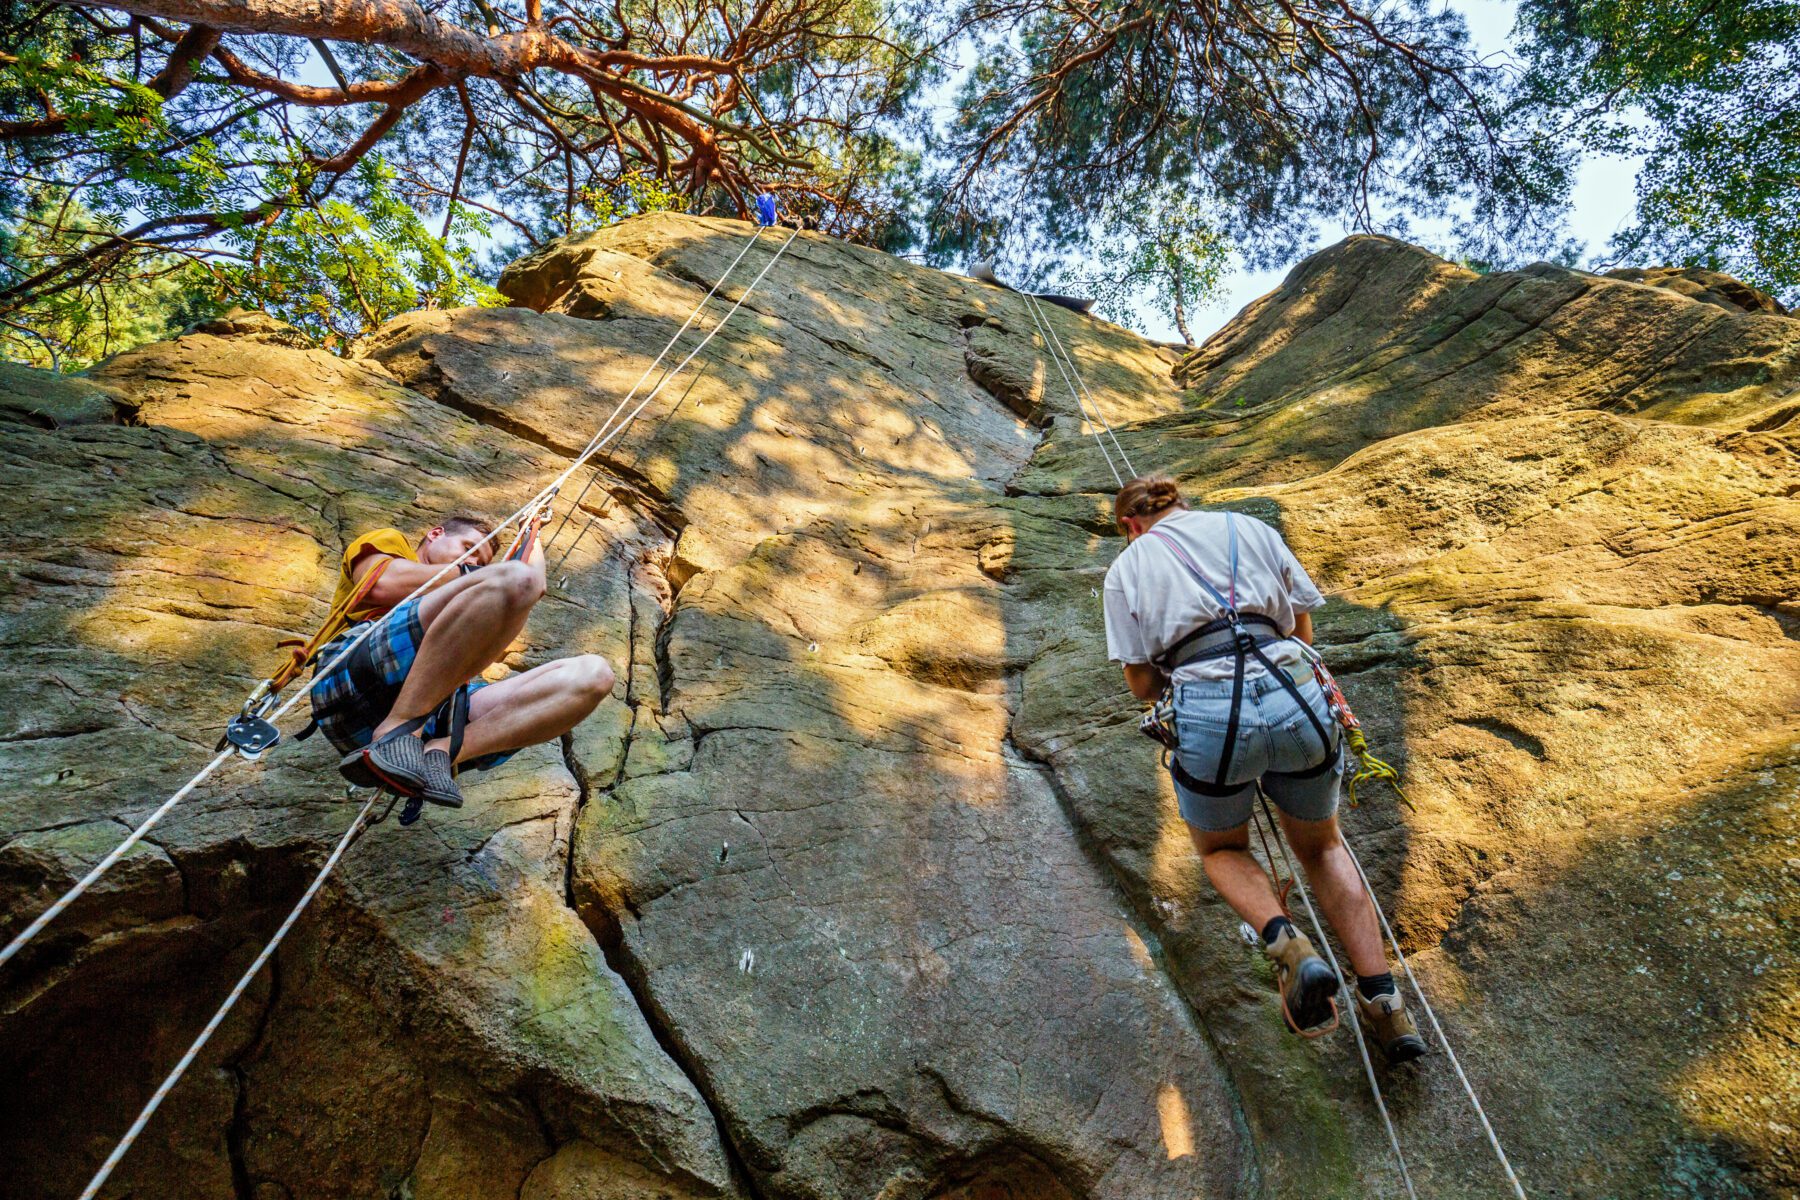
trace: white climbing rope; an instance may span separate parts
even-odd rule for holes
[[[217,755],[176,792],[169,797],[82,878],[64,893],[0,950],[0,966],[9,960],[140,841],[148,830],[229,758],[236,754],[236,749],[228,747]]]
[[[620,415],[681,334],[689,327],[700,309],[763,233],[760,226],[749,242],[656,359],[569,466],[525,504],[500,523],[453,562],[447,564],[411,592],[400,604],[425,592],[454,571],[463,560],[494,539],[509,526],[536,512],[539,507],[553,500],[561,486],[617,436],[643,411],[669,381],[692,361],[720,331],[798,236],[793,230],[723,316],[679,365],[665,375],[621,420]],[[121,843],[0,950],[0,966],[7,962],[144,837],[165,815],[236,752],[229,747],[221,752],[131,831]],[[374,631],[374,622],[321,667],[315,668],[315,677],[329,672]],[[301,687],[265,718],[274,724],[309,693]]]
[[[1340,994],[1373,1097],[1399,1168],[1407,1194],[1413,1200],[1418,1199],[1395,1126],[1386,1106],[1362,1030],[1349,977],[1342,970],[1312,902],[1303,875],[1296,870],[1278,825],[1269,809],[1268,800],[1258,789],[1262,817],[1268,825],[1291,881],[1300,894],[1317,939],[1340,983]]]
[[[1112,444],[1129,477],[1137,477],[1138,473],[1125,452],[1097,399],[1087,387],[1071,354],[1058,335],[1035,295],[1028,292],[1020,292],[1026,299],[1051,355],[1078,405],[1091,422],[1096,439],[1105,455],[1105,443],[1100,440],[1101,430]],[[1123,485],[1118,472],[1114,467],[1115,478]]]
[[[1123,487],[1125,480],[1107,447],[1101,433],[1100,424],[1090,416],[1086,406],[1065,368],[1061,359],[1054,351],[1050,337],[1045,328],[1035,305],[1035,299],[1025,292],[1019,292],[1027,301],[1027,306],[1046,351],[1062,378],[1084,422],[1093,436],[1107,466],[1119,487]]]
[[[365,821],[377,799],[377,795],[370,796],[307,889],[265,946],[241,976],[223,1003],[153,1094],[81,1194],[80,1200],[93,1200],[157,1110],[210,1039],[319,891],[324,882],[365,825]]]
[[[1426,1015],[1468,1098],[1517,1200],[1527,1200],[1526,1194],[1474,1089],[1406,957],[1375,894],[1373,887],[1358,857],[1340,831],[1340,840],[1354,865],[1378,917],[1380,924],[1402,970]]]
[[[638,390],[661,363],[759,239],[768,227],[759,226],[732,263],[720,275],[712,287],[694,308],[682,325],[644,372],[627,395],[613,411],[589,444],[590,449],[594,440],[606,432],[613,419],[636,394]],[[576,510],[599,473],[597,468],[588,483],[576,497],[554,531],[547,536],[546,542],[553,541]],[[655,390],[659,390],[674,372],[669,370],[659,379]]]

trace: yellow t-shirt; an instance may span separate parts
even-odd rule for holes
[[[351,596],[356,585],[352,570],[361,555],[368,551],[416,562],[416,554],[405,535],[393,528],[382,528],[363,534],[352,541],[343,553],[340,565],[340,577],[332,606],[333,612]],[[377,607],[368,607],[349,614],[347,619],[353,623],[380,615],[387,610]]]

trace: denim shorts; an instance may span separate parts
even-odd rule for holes
[[[1238,727],[1224,786],[1236,789],[1223,796],[1204,795],[1174,783],[1181,814],[1187,823],[1205,832],[1225,832],[1249,822],[1258,785],[1283,812],[1297,820],[1321,821],[1335,814],[1343,775],[1342,740],[1319,684],[1304,667],[1294,675],[1299,692],[1333,744],[1323,748],[1313,723],[1278,679],[1266,674],[1244,680]],[[1233,683],[1228,679],[1179,684],[1174,690],[1180,764],[1189,775],[1210,785],[1215,781],[1226,741]],[[1329,753],[1334,767],[1309,777],[1295,778],[1290,774],[1318,766]]]

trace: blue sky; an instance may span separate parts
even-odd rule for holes
[[[1582,162],[1572,200],[1569,232],[1586,246],[1583,262],[1604,254],[1609,238],[1630,216],[1634,207],[1638,161],[1610,156],[1590,155]],[[1224,278],[1221,298],[1189,320],[1196,339],[1201,341],[1253,300],[1280,284],[1292,262],[1270,271],[1248,271],[1239,266]],[[1489,56],[1504,54],[1516,16],[1514,0],[1449,0],[1445,7],[1461,12],[1468,22],[1478,51]],[[1140,310],[1134,325],[1156,339],[1178,339],[1171,323],[1147,306]],[[1314,243],[1296,251],[1295,260],[1344,236],[1345,229],[1321,229]],[[1429,233],[1423,227],[1415,232],[1414,240],[1429,242]]]

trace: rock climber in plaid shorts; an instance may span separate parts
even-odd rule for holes
[[[588,716],[611,691],[615,676],[604,657],[588,654],[553,661],[490,684],[477,676],[506,652],[546,589],[542,548],[535,546],[523,560],[492,563],[486,524],[472,517],[452,515],[426,532],[416,548],[394,528],[363,534],[345,550],[334,608],[353,600],[359,606],[348,614],[353,624],[318,653],[317,662],[324,667],[366,630],[373,630],[342,660],[315,678],[310,690],[313,717],[343,757],[339,768],[352,783],[386,788],[410,799],[453,807],[463,804],[455,773],[496,766],[521,747],[559,737]],[[412,599],[404,599],[447,565],[468,556],[459,569]],[[454,743],[453,716],[458,705],[467,705],[460,746]],[[361,596],[356,595],[372,571],[378,574]]]

